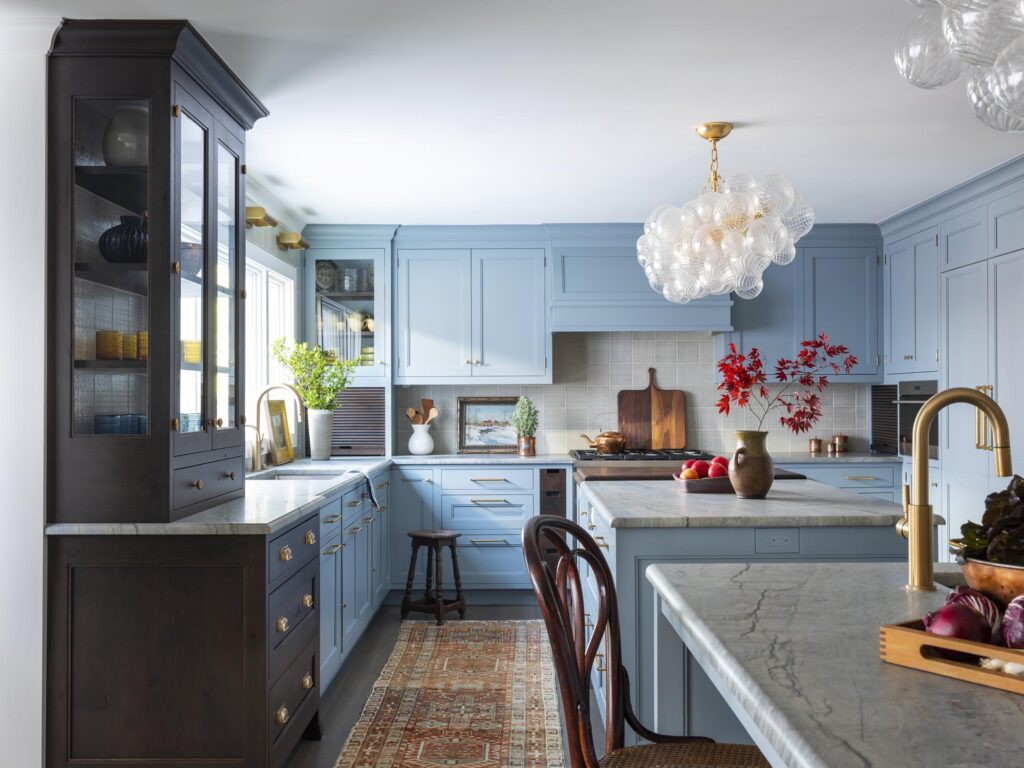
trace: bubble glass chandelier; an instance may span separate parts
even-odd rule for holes
[[[762,274],[771,264],[788,265],[796,257],[795,242],[810,230],[814,222],[814,212],[781,174],[769,174],[760,183],[749,175],[739,174],[723,178],[718,171],[718,142],[730,134],[733,125],[724,121],[699,124],[694,130],[711,144],[710,172],[700,196],[678,207],[664,204],[653,210],[644,225],[644,233],[637,241],[638,258],[652,287],[674,303],[684,303],[710,295],[724,295],[732,292],[744,299],[756,298],[763,289]]]

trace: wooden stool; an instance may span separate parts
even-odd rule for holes
[[[456,540],[460,535],[458,531],[442,530],[420,530],[407,533],[412,540],[412,549],[406,589],[401,608],[401,618],[405,619],[410,611],[414,611],[435,614],[438,625],[443,625],[444,614],[453,610],[458,610],[460,618],[465,618],[466,610],[457,556]],[[443,547],[449,547],[451,554],[456,594],[455,600],[445,600],[442,587],[441,554]],[[421,546],[427,548],[426,579],[424,599],[420,601],[413,600],[412,595],[418,550]]]

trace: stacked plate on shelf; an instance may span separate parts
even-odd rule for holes
[[[116,414],[112,415],[94,415],[94,434],[102,434],[140,435],[148,433],[148,418],[146,414]]]

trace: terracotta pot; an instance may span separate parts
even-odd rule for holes
[[[774,464],[766,449],[767,431],[736,431],[737,448],[729,464],[728,476],[738,497],[756,499],[765,497],[772,485],[774,477]]]
[[[532,457],[536,456],[536,440],[535,436],[520,436],[518,439],[518,453],[520,457]]]

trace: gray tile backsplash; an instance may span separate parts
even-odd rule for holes
[[[646,389],[649,368],[655,368],[658,387],[684,390],[687,398],[687,445],[717,453],[730,452],[735,444],[734,430],[755,428],[757,422],[745,408],[726,417],[718,414],[715,374],[715,341],[711,333],[671,332],[618,332],[610,333],[555,333],[553,347],[553,383],[549,385],[414,386],[395,387],[394,402],[397,421],[395,453],[406,453],[411,430],[404,413],[409,405],[418,408],[421,398],[432,398],[441,413],[431,429],[436,453],[453,453],[457,451],[456,406],[458,396],[528,395],[540,410],[537,451],[559,453],[586,446],[579,433],[591,434],[617,427],[617,395],[620,389]],[[831,384],[823,394],[823,416],[810,434],[795,435],[774,420],[770,426],[769,449],[777,452],[806,450],[808,437],[816,436],[826,439],[837,432],[850,436],[850,450],[867,450],[869,437],[868,411],[869,385]]]

